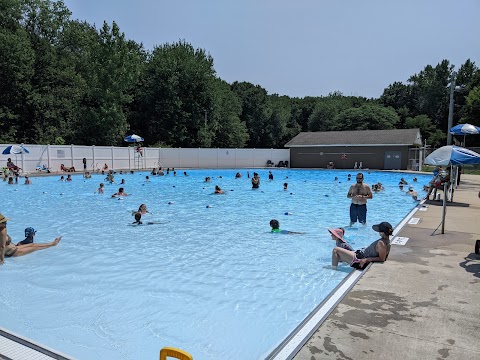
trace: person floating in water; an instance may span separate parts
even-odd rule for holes
[[[224,191],[217,185],[216,184],[214,194],[224,194]]]
[[[279,221],[275,219],[271,219],[273,220],[270,220],[270,227],[272,228],[271,231],[272,233],[291,234],[306,234],[303,232],[296,232],[285,230],[280,230],[279,227]]]
[[[141,204],[139,207],[138,211],[132,211],[132,215],[135,217],[135,221],[131,224],[136,224],[140,225],[143,224],[141,220],[142,216],[148,213],[149,213],[146,204]]]

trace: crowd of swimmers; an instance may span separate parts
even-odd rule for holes
[[[390,248],[389,237],[394,229],[387,221],[371,227],[376,231],[380,233],[381,237],[364,250],[356,251],[344,239],[345,228],[333,228],[328,230],[336,242],[336,246],[332,253],[332,269],[336,268],[339,262],[347,262],[352,266],[362,268],[369,262],[386,261]],[[351,221],[349,226],[358,221],[364,225],[366,224],[366,201],[372,198],[372,192],[379,192],[385,190],[381,182],[374,183],[371,188],[363,182],[363,174],[359,172],[356,176],[356,183],[351,186],[347,195],[352,201],[350,212]],[[30,227],[25,229],[26,239],[13,245],[10,238],[6,233],[7,218],[0,218],[0,227],[4,241],[0,245],[0,261],[5,257],[24,255],[37,250],[57,245],[61,237],[56,238],[53,242],[45,244],[33,244],[33,238],[37,232]],[[446,181],[446,176],[442,169],[438,169],[428,187],[429,195],[433,188],[438,188],[437,182]],[[135,219],[133,224],[142,225],[142,216],[149,213],[145,204],[141,204],[138,210],[131,212]],[[304,234],[303,232],[280,230],[279,220],[271,219],[270,224],[272,233],[293,234]],[[398,185],[400,189],[408,185],[406,194],[417,200],[418,194],[410,184],[402,177]],[[104,181],[114,185],[116,172],[105,166],[101,174],[106,175]],[[161,168],[154,168],[150,175],[163,176],[172,172],[175,177],[177,173],[174,168],[169,168],[165,171]],[[250,179],[253,189],[260,189],[260,176],[256,171],[251,178],[249,171],[246,176]],[[128,196],[124,187],[119,187],[118,191],[110,196],[114,198],[120,198]],[[106,185],[102,181],[94,193],[104,194]],[[219,185],[215,185],[214,194],[225,194]],[[60,181],[72,181],[72,176],[68,173],[66,178],[61,174]],[[268,175],[269,182],[274,180],[273,173],[269,170]],[[86,170],[83,175],[85,179],[91,178],[91,174]],[[24,184],[31,184],[31,180],[26,175]],[[242,174],[238,171],[235,175],[235,179],[242,178]],[[283,190],[288,190],[288,182],[283,182]],[[204,181],[208,183],[212,181],[211,177],[207,176]],[[351,181],[352,175],[348,174],[347,181]],[[125,184],[125,179],[121,179],[120,184]],[[189,176],[185,170],[183,176]],[[144,181],[149,181],[148,174]],[[335,181],[340,180],[335,176]],[[13,182],[12,176],[9,182]],[[413,182],[418,181],[414,177]]]

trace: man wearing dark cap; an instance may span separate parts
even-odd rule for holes
[[[352,251],[339,247],[335,247],[332,252],[332,269],[336,269],[338,264],[340,261],[348,263],[353,267],[357,269],[364,269],[369,262],[385,262],[390,251],[390,237],[393,233],[393,228],[391,224],[387,222],[383,222],[372,226],[372,229],[380,234],[381,238],[373,242],[367,247],[363,249]]]

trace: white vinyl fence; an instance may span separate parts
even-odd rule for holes
[[[173,168],[253,168],[266,167],[268,159],[276,165],[281,161],[290,161],[290,149],[222,149],[186,148],[143,148],[143,157],[132,147],[82,146],[74,145],[35,145],[21,144],[30,152],[26,154],[14,154],[6,155],[0,154],[0,167],[5,167],[8,157],[26,173],[31,173],[44,165],[54,172],[60,171],[61,163],[68,167],[74,167],[76,171],[83,171],[83,158],[87,158],[87,171],[101,170],[105,164],[111,169],[120,170],[151,169],[155,167]],[[16,144],[0,144],[0,150],[3,151],[7,146]]]

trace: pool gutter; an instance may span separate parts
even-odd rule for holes
[[[31,359],[40,360],[46,359],[69,360],[75,360],[73,358],[35,342],[34,341],[16,334],[10,331],[0,327],[0,359],[17,360],[27,360]]]
[[[264,359],[266,360],[291,360],[305,344],[355,285],[370,268],[373,263],[369,263],[367,267],[362,271],[353,270],[313,311]],[[407,223],[410,219],[423,205],[426,200],[422,200],[416,207],[409,212],[394,230],[392,236],[395,236]]]

